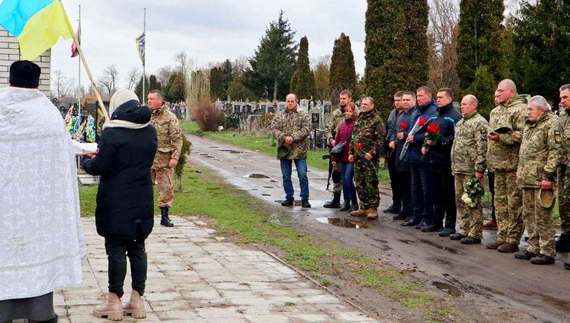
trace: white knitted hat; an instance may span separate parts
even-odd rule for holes
[[[120,106],[126,102],[133,100],[135,100],[140,103],[138,98],[136,94],[135,93],[131,91],[126,89],[122,89],[122,90],[117,91],[112,97],[110,101],[109,110],[109,115],[112,116],[114,111]]]

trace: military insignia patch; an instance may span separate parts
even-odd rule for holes
[[[481,138],[483,141],[487,141],[487,134],[486,130],[482,129],[481,132]]]
[[[562,137],[560,131],[554,131],[555,136],[555,140],[558,144],[559,143],[562,141]]]

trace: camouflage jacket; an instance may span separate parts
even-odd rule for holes
[[[489,171],[516,171],[519,158],[519,151],[526,118],[528,116],[526,100],[520,96],[515,96],[505,103],[494,108],[490,114],[490,132],[502,127],[507,127],[513,130],[506,133],[500,133],[498,142],[488,141],[488,146],[486,158]]]
[[[484,172],[486,168],[487,138],[487,134],[489,131],[489,123],[477,112],[472,112],[457,123],[455,131],[455,137],[452,148],[451,155],[452,169],[453,173],[462,174],[473,174],[476,172]]]
[[[364,158],[365,153],[369,153],[373,156],[372,161],[374,162],[379,160],[382,149],[386,139],[386,129],[383,121],[381,117],[377,115],[377,110],[372,110],[368,112],[361,112],[354,126],[350,150],[350,154],[354,155],[355,159]],[[359,150],[358,148],[359,144],[363,145]]]
[[[342,108],[338,108],[333,111],[327,123],[325,130],[326,137],[327,143],[330,147],[330,142],[335,138],[335,134],[332,132],[336,133],[337,130],[339,125],[344,121],[344,111]]]
[[[561,148],[562,137],[558,117],[552,113],[547,112],[534,122],[527,120],[525,126],[520,152],[517,175],[519,186],[523,188],[539,188],[542,180],[554,181],[556,177],[556,172],[560,162],[562,147]]]
[[[157,130],[158,142],[158,152],[171,153],[171,158],[178,160],[179,158],[183,142],[182,136],[183,134],[180,127],[179,122],[175,115],[171,112],[167,110],[165,106],[156,110],[152,110],[151,123]],[[158,154],[155,157],[155,162],[157,162]]]
[[[278,142],[278,147],[282,146],[285,136],[292,136],[294,141],[290,151],[286,157],[288,159],[306,159],[309,145],[309,136],[311,129],[311,121],[309,115],[302,110],[298,109],[291,111],[286,109],[278,113],[273,119],[271,125],[273,136]]]
[[[562,153],[561,164],[568,165],[570,160],[570,119],[569,110],[561,111],[559,116],[559,120],[560,126],[562,130],[562,147],[563,151]]]

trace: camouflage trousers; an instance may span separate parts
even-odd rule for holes
[[[553,206],[549,208],[545,208],[540,205],[538,198],[539,188],[522,188],[522,194],[523,206],[522,215],[525,227],[529,235],[527,251],[537,254],[541,254],[552,257],[556,257],[555,244],[555,232],[552,214]]]
[[[521,212],[522,210],[522,194],[521,190],[516,183],[516,172],[507,172],[495,171],[495,190],[494,201],[497,223],[497,242],[507,242],[518,246],[524,230]]]
[[[477,203],[475,207],[468,207],[461,198],[465,191],[464,189],[465,185],[473,175],[471,174],[458,174],[456,173],[454,177],[455,185],[455,195],[457,208],[460,214],[460,234],[478,239],[482,239],[482,227],[484,218],[483,215],[483,209],[481,203]]]
[[[362,158],[355,160],[354,167],[354,180],[357,193],[360,203],[361,209],[378,208],[380,200],[379,191],[379,183],[377,171],[379,162],[373,160],[369,162]]]
[[[340,193],[342,190],[342,176],[338,163],[337,164],[337,165],[333,167],[333,171],[332,172],[331,177],[333,181],[333,192],[338,193]]]
[[[171,208],[173,203],[174,189],[174,169],[167,167],[170,159],[170,153],[163,153],[157,151],[157,155],[159,155],[152,167],[151,172],[153,184],[158,182],[158,203],[159,207],[166,207]]]
[[[558,172],[558,178],[557,182],[558,188],[558,195],[559,211],[561,222],[561,231],[570,233],[570,169],[565,165],[560,165]]]

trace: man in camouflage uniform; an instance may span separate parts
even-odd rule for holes
[[[332,113],[325,129],[326,137],[327,142],[330,148],[335,147],[335,135],[339,125],[344,121],[344,109],[346,105],[352,101],[352,93],[346,89],[341,91],[339,95],[340,107],[332,112]],[[323,205],[326,208],[341,208],[340,200],[342,189],[342,177],[337,163],[337,166],[333,167],[332,178],[334,184],[333,189],[333,199]],[[332,159],[329,159],[329,163],[331,163]],[[332,168],[332,165],[328,166]]]
[[[300,195],[303,208],[310,208],[309,197],[309,184],[307,174],[307,161],[306,161],[309,144],[309,136],[311,129],[311,121],[309,115],[298,108],[297,98],[295,94],[289,94],[286,98],[286,109],[278,113],[273,119],[271,125],[273,136],[278,141],[278,146],[286,148],[286,153],[278,157],[280,161],[280,165],[283,179],[283,185],[286,199],[280,204],[284,206],[293,206],[294,202],[294,190],[291,178],[292,168],[292,162],[295,163],[300,184]]]
[[[560,89],[560,104],[564,109],[559,112],[559,120],[562,131],[562,146],[563,150],[562,154],[561,163],[558,172],[558,193],[559,213],[561,221],[561,230],[562,232],[560,238],[556,243],[556,251],[561,252],[570,252],[570,169],[568,169],[570,158],[570,84],[565,84]]]
[[[478,105],[478,101],[476,97],[472,95],[465,95],[461,102],[461,112],[464,118],[457,123],[451,155],[452,167],[452,172],[454,176],[456,205],[460,213],[460,232],[449,235],[451,240],[460,240],[464,244],[480,244],[482,239],[483,209],[481,203],[477,203],[474,208],[465,204],[461,197],[465,192],[464,188],[466,183],[474,176],[480,180],[483,179],[486,168],[487,138],[489,123],[477,111]]]
[[[561,146],[562,138],[558,117],[550,111],[550,107],[543,96],[534,96],[528,100],[528,118],[526,122],[519,154],[519,160],[517,172],[517,185],[522,188],[522,217],[529,236],[527,250],[515,253],[515,258],[530,260],[532,264],[554,264],[556,255],[554,235],[555,231],[552,214],[554,202],[549,205],[544,205],[545,201],[541,201],[541,191],[554,190],[557,169],[560,161],[562,148]]]
[[[490,132],[487,136],[488,142],[488,147],[486,159],[489,170],[495,173],[495,195],[494,199],[498,228],[496,242],[486,245],[486,248],[496,250],[500,252],[516,252],[524,229],[521,215],[522,195],[520,188],[515,184],[517,167],[519,158],[519,150],[527,112],[526,100],[517,94],[516,85],[512,80],[505,79],[498,84],[495,96],[500,104],[490,112]]]
[[[154,161],[151,170],[153,182],[157,181],[159,191],[158,202],[161,213],[161,225],[171,227],[174,225],[169,218],[168,210],[172,207],[174,192],[174,179],[173,174],[179,158],[183,142],[182,135],[178,120],[175,115],[164,106],[164,101],[162,93],[157,90],[151,90],[147,97],[147,104],[152,111],[151,124],[156,128],[158,137],[158,146]]]
[[[368,219],[375,219],[379,216],[377,210],[380,201],[379,190],[378,170],[381,151],[386,137],[386,133],[385,126],[381,117],[377,115],[374,105],[373,97],[364,97],[361,103],[361,112],[354,126],[349,156],[349,161],[354,163],[354,180],[360,203],[359,209],[351,212],[351,216],[367,216]]]

